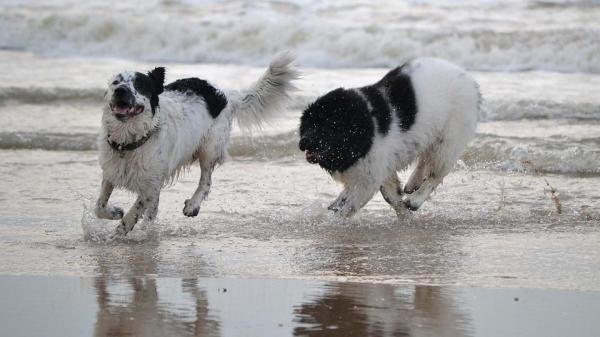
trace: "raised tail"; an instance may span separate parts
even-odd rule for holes
[[[238,101],[234,108],[234,115],[240,128],[246,129],[259,128],[272,116],[279,111],[284,108],[284,104],[290,99],[290,93],[297,89],[292,82],[299,78],[300,74],[293,66],[294,57],[288,53],[281,53],[274,58],[265,72],[258,81],[253,84],[250,88],[240,93]]]

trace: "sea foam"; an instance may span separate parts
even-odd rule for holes
[[[567,72],[600,72],[600,33],[597,23],[600,18],[600,9],[591,3],[585,8],[570,5],[584,3],[571,1],[553,2],[564,6],[543,6],[538,2],[531,2],[528,6],[516,1],[488,1],[486,6],[475,6],[471,1],[462,1],[455,5],[448,1],[383,2],[378,5],[351,1],[347,2],[333,1],[325,4],[313,1],[252,2],[240,1],[216,2],[194,1],[163,1],[141,7],[132,1],[122,1],[117,6],[91,2],[74,6],[67,1],[41,6],[33,1],[25,4],[0,7],[0,46],[8,49],[27,50],[51,56],[79,55],[122,58],[153,62],[230,63],[262,66],[268,63],[272,55],[281,50],[294,50],[301,65],[322,68],[355,67],[393,67],[411,58],[425,55],[445,58],[473,70],[511,71],[537,69]]]

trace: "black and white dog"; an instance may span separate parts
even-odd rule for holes
[[[465,71],[457,66],[442,60],[430,58],[418,58],[391,71],[376,84],[354,89],[339,88],[324,95],[306,108],[301,118],[299,147],[305,154],[308,162],[318,164],[344,185],[344,190],[328,208],[343,216],[351,216],[366,204],[378,190],[400,217],[404,209],[417,210],[452,168],[468,143],[474,136],[480,108],[480,95],[478,85]],[[403,189],[396,172],[404,170],[416,159],[416,167]]]
[[[160,192],[163,186],[176,178],[182,169],[198,161],[201,168],[201,175],[198,187],[192,197],[185,201],[184,214],[191,217],[198,214],[202,202],[209,193],[211,185],[211,175],[215,166],[222,163],[227,157],[227,147],[234,117],[242,127],[259,124],[280,109],[294,88],[292,82],[299,75],[291,65],[293,58],[283,53],[274,59],[265,73],[254,85],[244,92],[230,92],[225,94],[205,81],[197,78],[180,79],[163,87],[165,72],[164,68],[157,68],[146,74],[135,72],[124,72],[115,76],[109,81],[103,110],[102,129],[99,142],[100,162],[103,173],[101,188],[95,211],[99,218],[122,220],[115,233],[121,236],[130,232],[140,217],[153,220],[157,214]],[[124,188],[138,194],[137,199],[126,215],[120,208],[107,204],[114,187]]]

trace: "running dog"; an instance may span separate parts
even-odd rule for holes
[[[197,161],[202,169],[198,187],[192,197],[186,201],[182,212],[189,217],[197,216],[203,200],[208,196],[211,185],[211,175],[216,165],[223,163],[227,156],[227,148],[234,117],[241,127],[247,128],[258,125],[280,109],[294,89],[292,82],[298,77],[298,73],[291,65],[293,58],[285,53],[275,58],[261,78],[246,91],[224,93],[204,80],[196,78],[184,78],[164,86],[165,68],[159,67],[146,74],[128,71],[119,74],[110,79],[104,99],[102,126],[99,142],[100,164],[102,171],[102,180],[100,193],[95,209],[96,217],[121,221],[116,230],[116,235],[127,235],[141,217],[151,221],[156,218],[161,190],[163,186],[175,180],[182,170]],[[126,189],[137,194],[137,200],[125,215],[121,208],[107,204],[114,187]]]
[[[352,216],[368,202],[378,190],[400,217],[406,208],[415,212],[450,171],[474,135],[479,114],[481,97],[477,83],[461,68],[445,61],[431,58],[418,58],[390,71],[379,81],[372,85],[351,89],[338,88],[320,97],[306,108],[301,116],[299,149],[304,152],[308,162],[318,164],[344,185],[344,189],[328,209],[344,217]],[[415,160],[417,165],[403,189],[396,172],[406,169]]]

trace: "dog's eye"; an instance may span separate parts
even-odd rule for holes
[[[112,82],[112,85],[117,85],[120,83],[118,82],[120,81],[116,80]]]

